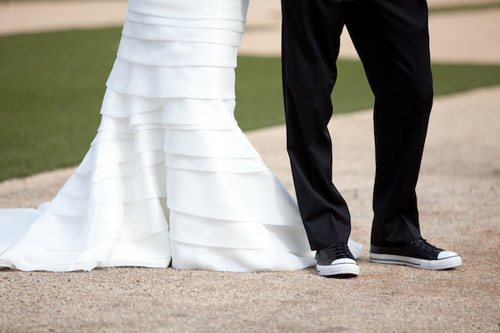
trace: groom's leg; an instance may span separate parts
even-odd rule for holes
[[[287,130],[287,146],[300,210],[312,250],[323,249],[335,243],[347,242],[350,232],[350,217],[346,203],[332,182],[332,152],[331,141],[327,126],[332,114],[331,93],[337,76],[336,61],[338,54],[343,22],[337,0],[282,0],[283,24],[283,85]]]
[[[373,202],[374,216],[372,231],[372,245],[389,246],[394,243],[408,242],[420,237],[419,222],[415,189],[417,182],[432,103],[433,93],[429,51],[428,22],[428,13],[426,0],[364,0],[345,3],[344,10],[347,27],[364,65],[370,84],[375,95],[374,123],[376,150],[376,173]]]

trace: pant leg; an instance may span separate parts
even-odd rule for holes
[[[351,2],[346,2],[343,6],[346,25],[362,61],[375,97],[374,120],[376,155],[376,174],[373,198],[374,219],[372,229],[372,244],[381,246],[410,240],[420,237],[418,208],[415,190],[419,173],[433,97],[432,77],[430,65],[427,4],[425,0],[363,0]]]
[[[287,145],[300,211],[312,250],[325,248],[334,243],[347,240],[350,233],[350,218],[348,208],[344,200],[332,182],[332,150],[331,141],[327,126],[332,114],[331,93],[337,77],[336,60],[339,52],[340,36],[344,25],[339,5],[339,0],[282,0],[283,25],[282,48],[283,86],[287,131]]]

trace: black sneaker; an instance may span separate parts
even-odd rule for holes
[[[346,242],[342,242],[330,246],[330,247],[317,251],[316,256],[316,268],[319,275],[333,277],[353,277],[359,275],[359,268]]]
[[[448,269],[462,265],[462,259],[457,253],[440,249],[428,243],[425,239],[420,238],[407,243],[402,244],[396,247],[382,247],[371,245],[370,257],[370,261],[380,263],[405,265],[425,269]]]

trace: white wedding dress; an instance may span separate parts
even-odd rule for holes
[[[295,201],[265,165],[236,123],[233,113],[235,107],[234,76],[237,52],[246,19],[247,0],[129,0],[129,8],[116,61],[109,78],[101,111],[102,119],[98,132],[81,164],[52,201],[36,209],[0,209],[0,266],[22,270],[71,271],[113,266],[167,267],[171,263],[174,268],[231,271],[292,270],[315,265]],[[358,256],[361,248],[354,245],[353,252]]]

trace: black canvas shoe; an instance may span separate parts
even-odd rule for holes
[[[353,277],[359,275],[359,268],[346,242],[335,244],[327,248],[317,251],[316,256],[316,268],[319,275],[333,277]]]
[[[426,269],[448,269],[462,265],[462,259],[457,253],[440,249],[430,244],[424,239],[420,238],[407,243],[402,244],[396,247],[382,247],[371,245],[370,256],[370,261],[379,263],[404,265]]]

